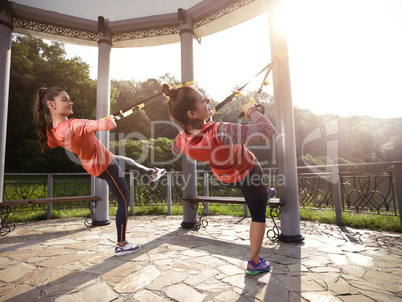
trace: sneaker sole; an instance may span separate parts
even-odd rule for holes
[[[121,256],[133,253],[138,251],[139,250],[139,246],[137,249],[126,251],[118,253],[115,253],[115,256]]]
[[[246,270],[246,273],[250,275],[254,275],[253,276],[268,272],[272,269],[270,267],[268,270],[260,271],[256,271]]]

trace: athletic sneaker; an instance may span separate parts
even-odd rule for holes
[[[255,264],[252,260],[248,261],[247,270],[246,268],[246,273],[252,275],[257,275],[262,273],[269,272],[271,268],[270,263],[259,257],[259,261],[258,264]]]
[[[275,188],[268,188],[268,201],[273,197],[276,195],[276,192]]]
[[[137,245],[135,245],[126,241],[125,245],[123,246],[116,245],[115,250],[115,256],[120,256],[136,252],[137,250],[138,252],[139,246]]]
[[[166,173],[166,169],[153,168],[158,172],[151,174],[151,181],[155,182],[160,179],[160,177],[164,175]]]

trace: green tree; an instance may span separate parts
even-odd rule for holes
[[[94,118],[96,106],[96,82],[89,77],[89,65],[85,63],[78,57],[67,59],[64,44],[53,42],[49,45],[42,40],[14,34],[12,44],[9,101],[7,131],[6,158],[6,172],[40,172],[83,171],[79,165],[72,165],[64,150],[46,153],[38,152],[39,148],[32,124],[32,107],[35,92],[42,87],[59,86],[66,90],[74,104],[74,118]]]
[[[339,143],[340,157],[351,160],[354,162],[361,160],[367,162],[375,161],[377,158],[375,153],[377,149],[375,137],[368,127],[362,123],[361,119],[357,116],[341,117],[340,120],[340,130]]]
[[[89,66],[78,57],[67,59],[63,44],[59,43],[48,44],[41,40],[14,34],[12,45],[9,106],[7,132],[6,172],[71,172],[84,171],[80,165],[72,164],[66,151],[61,148],[40,152],[32,124],[32,108],[34,93],[42,86],[58,86],[65,89],[74,103],[74,118],[83,118],[94,119],[96,107],[96,81],[89,78]],[[302,154],[303,142],[309,133],[317,128],[324,129],[325,123],[335,116],[316,115],[308,110],[295,107],[294,111],[297,153],[299,164],[303,164],[302,158],[313,164],[326,164],[327,139],[339,139],[339,163],[384,160],[402,160],[402,119],[376,119],[368,117],[339,117],[339,134],[335,137],[326,138],[323,130],[321,138],[306,144]],[[111,134],[111,139],[117,141],[111,144],[111,151],[118,154],[130,156],[135,160],[140,158],[143,163],[149,166],[159,162],[170,162],[164,167],[177,170],[181,170],[181,160],[174,157],[170,150],[174,138],[180,129],[170,121],[167,101],[162,98],[131,115],[117,122],[118,126]],[[160,93],[162,83],[179,83],[179,81],[168,73],[156,79],[152,78],[143,82],[135,81],[112,81],[111,90],[111,113],[138,104],[151,97]],[[238,115],[242,108],[256,93],[252,91],[235,98],[214,115],[213,120],[217,122],[251,122],[245,118],[239,120]],[[266,116],[276,125],[276,117],[273,97],[265,92],[256,95],[256,101],[264,106]],[[260,162],[270,161],[272,154],[266,147],[254,150],[249,146],[256,155]],[[207,97],[208,93],[196,84],[197,89]],[[211,106],[216,108],[217,101],[212,100]],[[206,169],[205,165],[198,166]]]
[[[115,138],[117,139],[122,137],[129,137],[141,139],[142,138],[150,138],[150,120],[143,110],[139,110],[139,111],[124,118],[118,121],[117,120],[118,127],[112,132],[119,135]],[[116,101],[112,105],[111,111],[112,113],[132,107],[137,104],[140,104],[143,100],[139,94],[140,88],[139,89],[140,83],[133,81],[112,81],[112,86],[115,91],[116,89]]]

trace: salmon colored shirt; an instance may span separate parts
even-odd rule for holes
[[[192,135],[182,132],[177,135],[172,148],[173,153],[177,156],[180,152],[193,159],[209,164],[214,175],[218,180],[224,183],[233,183],[238,182],[248,175],[254,166],[255,160],[255,156],[250,150],[245,147],[244,143],[258,143],[273,139],[276,134],[276,130],[269,120],[255,108],[250,108],[248,114],[255,124],[243,125],[228,123],[221,123],[207,122],[201,129],[199,133]]]
[[[54,129],[51,122],[49,125],[47,132],[48,145],[52,148],[61,147],[76,154],[81,161],[83,168],[92,176],[97,177],[105,171],[115,156],[103,145],[96,139],[95,131],[105,131],[115,129],[117,124],[110,118],[101,120],[70,119],[64,122],[60,122]]]
[[[217,135],[219,124],[211,122],[204,125],[200,132],[195,135],[189,135],[182,131],[176,138],[177,147],[187,156],[198,161],[208,163],[210,166],[213,173],[218,180],[225,183],[232,183],[240,181],[242,179],[250,172],[254,165],[255,159],[254,155],[243,145],[226,145],[219,139]]]

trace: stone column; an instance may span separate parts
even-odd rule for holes
[[[286,30],[280,26],[283,24],[283,12],[284,0],[267,0],[267,6],[269,26],[271,57],[279,59],[275,63],[272,71],[273,75],[274,100],[276,113],[275,124],[278,133],[276,141],[277,147],[278,173],[279,177],[284,176],[284,180],[279,183],[279,192],[280,198],[286,205],[281,208],[281,234],[279,239],[286,242],[299,241],[304,239],[300,233],[300,221],[298,191],[297,165],[296,154],[294,119],[291,90],[287,40]]]
[[[185,15],[185,11],[182,9],[178,9],[178,16],[180,25],[181,51],[181,78],[182,82],[194,81],[193,51],[193,43],[194,33],[192,27],[192,21]],[[183,198],[188,198],[197,196],[197,180],[196,161],[186,157],[183,153],[182,158],[184,183],[183,194]],[[183,221],[180,225],[185,228],[193,228],[193,223],[197,218],[195,214],[196,211],[192,208],[190,203],[183,201]]]
[[[4,173],[5,161],[6,143],[7,123],[9,88],[10,71],[11,51],[11,39],[13,27],[12,24],[12,18],[10,14],[8,14],[8,8],[5,6],[4,11],[0,11],[0,202],[4,201],[3,200]]]
[[[97,89],[96,112],[96,119],[100,119],[110,115],[110,57],[112,45],[111,40],[111,34],[103,17],[98,17],[99,40],[98,43],[98,72]],[[110,224],[109,215],[109,190],[106,181],[96,178],[95,181],[95,195],[101,197],[102,201],[97,203],[95,215],[96,215],[96,219],[93,224],[97,226]],[[106,148],[109,148],[109,131],[100,131],[96,133],[99,140]]]

